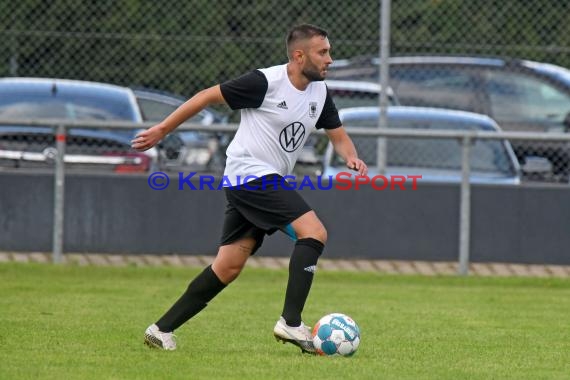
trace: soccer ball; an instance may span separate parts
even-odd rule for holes
[[[345,314],[337,313],[333,313],[323,316],[314,326],[312,334],[314,347],[319,355],[330,356],[334,355],[347,356],[352,356],[356,351],[360,343],[360,329],[354,320]]]

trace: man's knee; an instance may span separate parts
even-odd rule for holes
[[[243,268],[243,266],[233,265],[231,266],[227,266],[224,270],[224,278],[227,283],[233,282],[239,275],[241,272]]]
[[[234,262],[230,261],[221,261],[217,260],[212,264],[212,268],[217,277],[226,285],[234,281],[239,275],[244,267],[245,263]]]
[[[312,237],[317,240],[324,244],[326,243],[328,236],[328,234],[326,229],[321,223],[320,226],[317,228],[315,230]]]
[[[253,239],[244,239],[244,240],[220,247],[219,251],[212,265],[212,269],[218,277],[223,283],[228,284],[233,281],[238,277],[246,263],[248,258],[251,254],[256,246],[256,241]]]
[[[296,232],[298,239],[311,238],[315,239],[319,241],[324,244],[326,244],[328,236],[327,230],[319,220],[318,223],[312,223],[309,225],[299,229],[300,230]]]
[[[312,238],[317,240],[324,244],[326,243],[327,239],[327,231],[326,229],[314,211],[310,211],[293,221],[291,224],[296,234],[298,239],[308,238]]]

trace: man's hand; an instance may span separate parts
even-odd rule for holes
[[[357,158],[358,159],[349,159],[346,164],[349,169],[353,170],[358,172],[360,176],[366,176],[368,172],[368,169],[366,164],[361,160]]]
[[[156,125],[152,127],[137,134],[131,142],[131,147],[138,151],[145,151],[151,148],[164,138],[165,134],[162,127],[160,125]]]

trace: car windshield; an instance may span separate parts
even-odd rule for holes
[[[461,171],[462,155],[462,147],[456,139],[406,138],[387,138],[387,166],[392,167],[419,168]],[[472,147],[470,164],[471,170],[479,172],[514,174],[514,169],[509,154],[503,142],[492,140],[477,140]],[[391,120],[388,128],[393,128],[445,130],[476,130],[481,128],[475,124],[433,120]],[[376,166],[377,158],[377,140],[373,138],[353,136],[352,138],[361,158],[371,167]],[[377,119],[344,120],[345,125],[359,127],[377,127]],[[332,166],[343,166],[344,164],[341,158],[335,154],[332,162]]]
[[[54,94],[47,92],[30,89],[19,89],[14,86],[0,87],[0,117],[11,119],[51,118],[77,120],[126,120],[137,121],[136,115],[133,114],[133,107],[130,103],[128,96],[119,96],[115,93],[111,97],[109,93],[99,94],[93,91],[87,91],[83,93],[77,90],[72,92],[66,91],[59,91]]]

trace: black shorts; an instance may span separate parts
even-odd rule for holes
[[[271,174],[247,183],[247,188],[243,186],[224,189],[226,195],[227,203],[221,241],[221,245],[226,245],[245,237],[253,237],[257,243],[252,254],[259,248],[265,235],[269,235],[278,230],[282,230],[291,236],[292,230],[289,224],[299,217],[312,210],[296,190],[288,190],[281,185],[282,177],[276,174]]]

